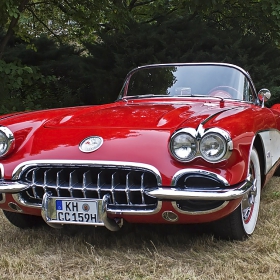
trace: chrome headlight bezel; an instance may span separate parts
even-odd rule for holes
[[[15,139],[13,134],[11,130],[6,127],[2,126],[0,126],[0,158],[1,158],[8,155],[13,149],[15,144]]]
[[[195,138],[194,131],[191,129],[183,129],[179,131],[178,131],[172,135],[172,136],[169,143],[169,148],[170,152],[175,159],[181,162],[188,162],[192,160],[193,160],[197,153],[197,142]],[[183,145],[183,140],[185,137],[185,142],[187,142],[186,138],[187,140],[188,138],[188,143],[185,143],[188,145]],[[183,157],[184,156],[179,156],[185,154],[186,154],[188,153],[188,155]],[[180,141],[182,145],[180,147]]]
[[[197,158],[203,158],[206,162],[213,163],[217,163],[225,160],[229,158],[233,149],[233,143],[230,136],[228,132],[222,129],[218,128],[212,128],[205,130],[202,126],[198,126],[200,127],[196,130],[192,128],[184,128],[177,131],[171,136],[169,145],[169,149],[171,154],[177,161],[182,162],[189,162]],[[188,134],[194,139],[195,143],[196,151],[192,153],[192,156],[187,158],[178,157],[178,153],[175,153],[174,148],[174,139],[183,134]],[[207,155],[207,151],[204,150],[206,142],[209,137],[213,137],[212,142],[216,137],[217,141],[215,147],[221,150],[218,151],[218,155],[215,154],[211,156]]]
[[[224,158],[228,151],[228,147],[226,138],[220,133],[216,132],[208,132],[201,138],[199,146],[199,150],[200,154],[206,161],[211,162],[218,162]]]

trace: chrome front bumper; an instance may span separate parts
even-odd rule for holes
[[[165,188],[159,188],[148,192],[148,194],[161,200],[220,200],[227,201],[237,199],[243,196],[250,191],[255,183],[252,179],[250,175],[244,182],[239,184],[232,188],[218,189],[217,188],[213,189],[205,189],[207,190],[202,189],[196,190],[198,189],[187,189]]]
[[[243,182],[234,186],[235,187],[226,186],[223,188],[216,188],[198,189],[171,187],[167,188],[159,187],[144,190],[144,193],[159,200],[156,208],[152,210],[126,209],[119,210],[115,208],[111,210],[109,207],[111,199],[110,194],[105,195],[99,199],[95,199],[98,206],[98,219],[94,225],[97,226],[103,226],[112,231],[116,231],[120,229],[122,225],[122,214],[131,215],[152,215],[158,213],[161,209],[163,201],[171,201],[174,209],[178,212],[185,214],[196,215],[209,213],[217,211],[221,209],[227,205],[228,201],[243,197],[245,194],[251,190],[255,183],[251,176],[247,176],[249,177]],[[14,181],[6,181],[2,179],[0,182],[0,193],[8,193],[12,194],[16,202],[20,205],[41,209],[41,215],[47,224],[52,227],[61,227],[64,223],[54,218],[56,214],[55,201],[58,197],[53,197],[46,192],[43,197],[42,204],[37,204],[35,205],[25,201],[21,198],[20,192],[26,190],[30,186],[25,184]],[[221,201],[221,205],[215,208],[204,211],[192,211],[194,212],[181,211],[176,202],[190,200]],[[121,214],[120,218],[114,219],[109,218],[107,214]],[[60,198],[64,200],[68,198]],[[86,198],[82,199],[86,202]]]
[[[225,200],[225,201],[237,199],[241,197],[251,190],[255,182],[253,180],[249,175],[244,182],[238,184],[233,187],[217,188],[197,189],[183,188],[185,189],[175,187],[165,188],[160,187],[149,190],[150,189],[145,190],[145,193],[160,200],[190,200],[188,199],[197,200]],[[26,184],[15,181],[6,181],[2,179],[0,182],[0,193],[8,193],[15,194],[25,190],[30,186]]]
[[[4,180],[5,174],[3,165],[0,163],[0,192],[2,199],[0,203],[4,203],[5,199],[5,194],[12,194],[15,202],[9,202],[8,204],[13,211],[21,211],[21,206],[33,208],[41,210],[41,214],[46,223],[53,227],[61,227],[61,221],[57,221],[54,217],[55,213],[55,203],[56,199],[66,200],[68,197],[75,201],[81,200],[85,201],[94,199],[98,206],[98,219],[93,225],[104,226],[114,232],[120,228],[123,215],[153,215],[161,212],[163,201],[168,201],[172,203],[172,208],[178,213],[193,215],[200,215],[212,213],[220,210],[224,207],[232,200],[240,199],[253,188],[255,182],[250,175],[242,182],[233,186],[230,185],[227,180],[218,174],[200,169],[182,169],[175,173],[171,181],[170,186],[163,186],[160,172],[153,166],[145,164],[133,162],[84,161],[42,161],[30,161],[22,163],[16,167],[11,180]],[[66,171],[70,178],[64,187],[60,183],[59,171],[55,177],[48,178],[48,170],[53,168],[56,169],[73,169],[77,168],[86,168],[83,174],[90,168],[97,168],[100,175],[105,170],[113,169],[111,177],[104,190],[102,183],[99,179],[92,185],[85,179],[78,185],[76,180],[70,171]],[[122,196],[127,198],[121,201],[117,201],[115,192],[120,189],[115,179],[115,174],[119,170],[125,172],[124,180],[120,183]],[[202,208],[188,208],[188,201],[199,204],[204,201],[208,205],[208,209]],[[73,195],[73,190],[86,194],[85,190],[94,191],[96,196],[86,196],[82,197]],[[134,181],[129,171],[138,172],[141,176],[141,180]],[[135,201],[131,200],[129,196],[134,191],[143,199]],[[44,172],[44,177],[38,180],[37,175],[40,169],[47,168]],[[34,174],[27,180],[24,174],[29,170],[34,170]],[[111,219],[106,215],[113,215],[121,218]],[[67,196],[59,193],[65,190],[69,191]],[[41,189],[39,195],[35,192],[37,187]],[[194,184],[192,179],[188,182],[190,178],[197,178]],[[48,186],[48,182],[55,183],[55,185]],[[140,185],[135,189],[135,183]],[[204,179],[202,184],[200,178]],[[211,181],[211,185],[206,183]],[[147,173],[150,177],[146,178]],[[149,200],[148,204],[145,199]]]

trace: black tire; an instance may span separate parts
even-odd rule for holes
[[[215,235],[219,238],[233,240],[244,240],[254,232],[257,222],[260,203],[261,183],[260,165],[258,155],[254,147],[251,152],[250,159],[250,165],[249,170],[250,173],[256,181],[251,191],[244,195],[243,199],[240,205],[231,214],[224,218],[214,223],[214,231]]]
[[[30,215],[19,213],[3,210],[3,212],[5,216],[9,221],[10,223],[19,228],[24,229],[29,228],[38,227],[44,224],[42,217],[38,216]]]

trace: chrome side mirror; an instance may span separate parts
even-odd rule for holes
[[[268,101],[269,100],[271,96],[271,92],[267,89],[264,88],[262,89],[258,92],[258,97],[260,100],[261,102],[262,100],[262,107],[264,107],[264,102]]]

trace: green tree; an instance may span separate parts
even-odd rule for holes
[[[0,59],[7,42],[13,33],[20,37],[28,42],[33,38],[43,33],[55,38],[59,42],[73,42],[81,46],[83,42],[91,42],[96,41],[99,37],[100,33],[113,33],[130,29],[133,23],[152,24],[158,24],[176,18],[187,18],[192,19],[198,15],[202,16],[205,21],[214,23],[217,28],[229,30],[240,30],[240,33],[246,34],[248,33],[261,35],[260,38],[272,40],[278,42],[279,38],[280,20],[280,5],[277,1],[265,0],[246,1],[226,0],[201,0],[197,1],[189,0],[77,0],[4,0],[0,5],[0,25],[6,30],[6,34],[0,45]]]
[[[104,34],[100,43],[91,44],[87,46],[94,60],[95,70],[93,76],[97,83],[94,85],[98,88],[102,87],[107,95],[111,94],[110,99],[113,100],[121,86],[127,71],[140,65],[152,63],[193,62],[223,62],[236,64],[245,69],[250,73],[258,89],[265,87],[271,89],[273,95],[272,102],[280,102],[280,51],[278,47],[270,42],[262,41],[260,37],[253,34],[248,34],[242,35],[236,30],[232,30],[230,33],[226,30],[221,30],[197,16],[191,20],[183,18],[180,18],[155,25],[148,25],[136,24],[124,32],[113,35]]]
[[[54,93],[63,92],[62,96],[67,96],[70,102],[57,102],[58,106],[72,105],[75,101],[80,104],[89,103],[102,103],[110,101],[116,96],[127,70],[138,65],[151,62],[210,61],[222,61],[233,62],[249,70],[253,69],[253,74],[259,77],[258,82],[267,79],[278,84],[278,61],[272,55],[278,55],[276,46],[279,40],[280,16],[280,5],[277,1],[265,0],[246,1],[220,0],[81,0],[7,0],[0,3],[0,53],[1,101],[11,97],[15,100],[20,100],[24,107],[17,105],[14,110],[54,106]],[[53,59],[51,53],[49,58],[52,62],[37,56],[32,50],[38,54],[47,52],[49,45],[41,45],[37,39],[43,34],[49,38],[53,49],[59,59]],[[34,57],[52,69],[63,69],[58,64],[66,65],[67,59],[71,66],[62,71],[45,71],[44,65],[24,59],[27,56]],[[79,65],[80,80],[83,84],[79,86],[74,84],[76,72],[70,73],[75,62]],[[28,50],[21,50],[25,55],[10,55],[11,47],[15,48],[19,44]],[[69,44],[75,53],[68,53],[69,57],[57,55],[62,50],[68,49]],[[37,103],[41,96],[48,97],[49,102]],[[250,60],[255,56],[255,61]],[[268,78],[268,73],[273,75]]]

